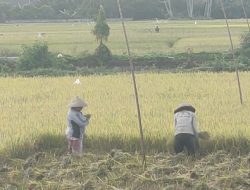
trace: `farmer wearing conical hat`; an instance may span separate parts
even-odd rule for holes
[[[86,102],[78,97],[76,97],[69,105],[69,109],[67,117],[67,124],[66,135],[68,142],[69,153],[75,154],[77,155],[81,155],[82,151],[82,146],[84,135],[85,129],[89,122],[90,117],[89,113],[88,115],[83,115],[82,110],[84,108],[87,106]]]
[[[195,113],[195,109],[192,105],[185,103],[183,103],[176,108],[174,112],[174,119],[175,133],[175,137],[174,148],[176,153],[179,153],[183,151],[185,146],[189,154],[188,155],[196,156],[195,155],[196,150],[198,147],[198,140],[197,142],[199,132],[197,126]]]

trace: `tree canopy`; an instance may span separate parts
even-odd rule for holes
[[[0,21],[24,19],[68,19],[72,18],[76,19],[95,18],[101,3],[105,9],[107,18],[118,18],[119,16],[116,0],[0,0]],[[124,14],[124,17],[131,18],[135,20],[142,19],[149,19],[160,18],[165,19],[170,18],[190,18],[190,13],[193,18],[202,18],[211,12],[211,18],[219,19],[224,17],[223,16],[220,6],[219,0],[210,0],[211,5],[208,9],[208,0],[130,0],[121,0]],[[224,0],[225,7],[229,18],[243,18],[244,14],[242,10],[241,0]],[[243,0],[247,13],[250,18],[250,1],[246,0]],[[169,7],[163,2],[169,2],[171,6]],[[189,3],[187,2],[193,2],[193,5]],[[171,15],[169,13],[171,7]],[[192,14],[189,12],[192,11]]]
[[[101,5],[99,9],[98,14],[96,21],[96,24],[94,28],[93,33],[96,37],[97,41],[99,41],[101,43],[104,41],[102,40],[107,40],[109,35],[110,29],[107,23],[106,22],[106,18],[104,9],[102,5]]]

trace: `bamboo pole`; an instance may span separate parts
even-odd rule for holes
[[[143,167],[145,170],[146,166],[146,156],[145,145],[143,131],[141,119],[141,114],[139,100],[137,87],[135,73],[135,69],[131,54],[129,43],[126,30],[123,16],[121,7],[120,0],[117,0],[117,2],[119,10],[120,16],[122,23],[123,30],[125,38],[129,60],[131,71],[133,83],[135,98],[137,110],[139,127],[140,133],[141,151],[142,157],[142,161]]]
[[[244,15],[245,16],[248,27],[250,33],[250,24],[249,23],[247,14],[245,8],[243,1],[244,0],[241,0],[241,4],[243,9]]]
[[[227,27],[228,33],[229,38],[231,46],[231,52],[233,57],[234,63],[235,61],[235,57],[234,48],[233,44],[232,37],[230,30],[226,13],[224,6],[223,0],[220,0],[221,6],[223,12]],[[242,93],[240,80],[238,68],[236,65],[236,74],[238,85],[240,100],[242,106],[243,104],[243,102]]]

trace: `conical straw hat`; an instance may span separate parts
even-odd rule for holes
[[[69,105],[69,107],[73,108],[74,107],[86,107],[87,105],[87,103],[83,100],[77,96],[75,99],[73,99]]]
[[[187,103],[183,103],[179,105],[174,111],[174,113],[175,113],[186,110],[186,111],[190,111],[195,113],[196,110],[195,109],[191,104]]]

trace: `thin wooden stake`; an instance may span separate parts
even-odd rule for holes
[[[249,23],[247,14],[245,8],[243,1],[244,0],[241,0],[241,2],[243,10],[246,20],[248,27],[250,33],[250,24]]]
[[[228,34],[230,41],[231,47],[231,51],[233,58],[234,62],[236,62],[235,60],[235,56],[233,43],[231,34],[230,29],[228,22],[227,16],[226,13],[224,6],[223,0],[220,0],[221,5],[224,16],[226,22],[228,33]],[[238,68],[236,65],[236,73],[238,85],[239,92],[241,105],[243,105],[243,102],[242,93],[240,80]]]
[[[143,131],[141,119],[141,114],[139,100],[137,87],[135,73],[135,69],[131,54],[126,30],[124,22],[124,20],[121,7],[120,0],[117,0],[118,7],[119,9],[120,17],[122,22],[123,30],[125,38],[129,60],[131,71],[133,83],[134,90],[136,103],[138,118],[139,127],[140,133],[141,145],[142,161],[143,167],[145,170],[146,166],[146,156],[145,145]]]

